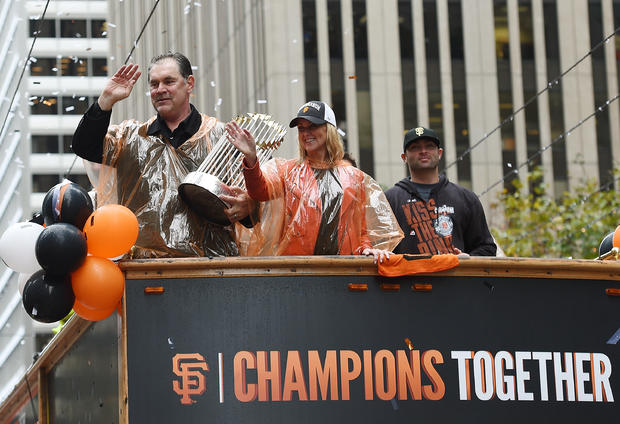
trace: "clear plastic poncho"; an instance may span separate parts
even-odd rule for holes
[[[140,226],[138,239],[131,253],[132,258],[205,256],[233,256],[239,254],[232,226],[224,227],[212,224],[193,212],[178,195],[178,187],[188,173],[197,169],[224,131],[224,125],[211,117],[203,115],[200,129],[189,139],[176,149],[169,143],[157,137],[147,135],[147,130],[154,117],[146,123],[130,120],[109,127],[104,143],[103,161],[95,187],[97,192],[97,207],[113,202],[126,206],[136,215]]]
[[[303,161],[274,158],[262,166],[243,170],[249,196],[261,203],[260,221],[251,232],[238,227],[238,241],[241,252],[250,256],[265,255],[348,255],[361,254],[365,248],[374,248],[392,250],[404,236],[380,186],[369,176],[360,170],[341,162],[334,167]]]

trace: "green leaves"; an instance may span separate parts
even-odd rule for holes
[[[599,244],[606,234],[615,230],[620,221],[620,195],[613,187],[613,183],[620,179],[620,170],[615,170],[612,182],[600,188],[594,180],[585,181],[570,192],[565,192],[555,199],[549,196],[542,181],[542,171],[538,167],[529,174],[530,193],[526,195],[523,189],[523,183],[516,178],[513,182],[514,192],[505,190],[491,207],[504,211],[505,225],[501,228],[491,228],[492,233],[507,256],[558,258],[576,258],[591,259],[597,257]]]

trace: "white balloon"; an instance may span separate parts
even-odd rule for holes
[[[37,239],[44,228],[43,226],[32,222],[20,222],[12,225],[4,232],[0,238],[0,257],[8,267],[20,273],[29,274],[33,273],[41,268],[36,258],[35,251],[35,247]]]

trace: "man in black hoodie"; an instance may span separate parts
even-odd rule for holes
[[[488,228],[483,208],[477,196],[469,190],[450,182],[444,175],[439,176],[438,165],[443,153],[439,139],[432,129],[417,127],[407,132],[404,138],[404,153],[400,156],[408,166],[410,176],[398,182],[385,193],[395,215],[404,233],[405,237],[394,250],[395,253],[422,254],[444,254],[448,253],[461,254],[465,253],[474,256],[495,256],[497,248]]]

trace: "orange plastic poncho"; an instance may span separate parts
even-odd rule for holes
[[[212,224],[196,214],[179,198],[177,188],[189,172],[195,171],[224,132],[224,125],[212,117],[202,115],[202,123],[198,131],[189,139],[176,149],[168,142],[158,137],[147,135],[147,129],[155,117],[144,123],[133,120],[124,121],[120,124],[110,126],[104,140],[103,161],[96,186],[98,207],[111,202],[127,206],[137,217],[139,224],[139,236],[130,256],[134,258],[211,256],[233,256],[239,254],[233,229]]]
[[[321,250],[322,244],[328,244],[336,250],[326,253],[344,255],[361,254],[362,250],[370,247],[392,250],[402,238],[403,234],[379,185],[369,176],[358,169],[342,162],[331,168],[305,161],[274,158],[261,167],[245,168],[244,173],[248,194],[255,200],[262,202],[262,208],[260,228],[255,228],[252,240],[246,240],[242,250],[249,255],[312,255]],[[315,175],[317,170],[331,172],[335,178],[328,178],[319,183]],[[326,208],[322,203],[327,200],[333,203],[335,198],[338,207]],[[326,233],[325,228],[333,230]]]

